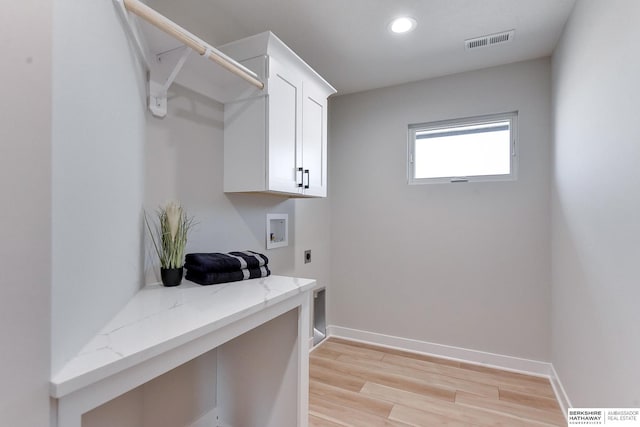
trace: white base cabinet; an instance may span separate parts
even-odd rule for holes
[[[242,99],[225,104],[224,129],[224,192],[265,192],[297,197],[327,197],[327,98],[336,91],[270,31],[266,32],[222,46],[220,50],[241,63],[262,77],[266,84],[263,90],[255,90]]]

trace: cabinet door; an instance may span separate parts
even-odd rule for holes
[[[300,147],[302,137],[299,122],[302,110],[302,81],[298,74],[289,67],[285,67],[271,56],[269,64],[269,91],[268,100],[269,106],[267,110],[268,120],[268,190],[273,191],[292,193],[299,193],[303,190],[299,185],[301,178],[301,173],[297,170],[301,159]]]
[[[326,197],[327,193],[327,96],[314,83],[304,81],[303,91],[302,150],[302,161],[304,172],[304,194],[309,196]]]

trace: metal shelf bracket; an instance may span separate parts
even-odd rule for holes
[[[182,47],[161,53],[155,56],[155,62],[149,68],[149,109],[154,116],[162,118],[166,116],[167,112],[167,102],[168,90],[182,68],[189,55],[193,50],[186,46]],[[170,69],[168,76],[166,71]]]

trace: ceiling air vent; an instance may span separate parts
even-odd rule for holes
[[[468,50],[485,47],[508,42],[512,40],[515,34],[515,30],[508,31],[497,33],[475,38],[465,40],[465,48]]]

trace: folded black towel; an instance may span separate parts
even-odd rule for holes
[[[228,272],[218,272],[204,273],[187,269],[186,279],[201,285],[211,285],[257,278],[268,277],[271,273],[267,266],[262,266],[262,267],[251,269],[246,269]]]
[[[219,253],[195,253],[187,254],[185,258],[185,267],[189,270],[203,273],[222,272],[228,272],[239,271],[243,269],[252,269],[259,268],[268,264],[268,259],[265,255],[251,251],[238,251],[227,254]]]

